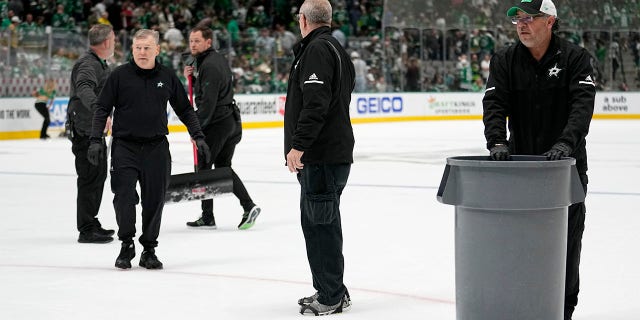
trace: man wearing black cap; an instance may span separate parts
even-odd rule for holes
[[[484,113],[485,135],[492,160],[509,160],[511,154],[532,155],[544,155],[550,160],[557,160],[563,157],[574,157],[585,193],[587,188],[587,159],[585,141],[594,109],[595,87],[589,52],[554,35],[558,21],[556,8],[551,0],[517,0],[516,4],[506,12],[516,27],[519,38],[518,42],[496,53],[491,59],[489,76],[483,101]],[[578,300],[579,284],[579,263],[586,208],[584,202],[569,206],[564,318],[570,320]],[[508,118],[509,139],[507,140],[507,118]]]

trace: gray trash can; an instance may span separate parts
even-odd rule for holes
[[[438,202],[455,205],[456,320],[563,320],[568,208],[570,204],[584,201],[585,197],[573,157],[551,162],[542,156],[512,156],[512,161],[493,161],[485,156],[449,157],[437,195]]]

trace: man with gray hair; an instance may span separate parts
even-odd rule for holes
[[[167,103],[169,102],[175,113],[186,126],[197,147],[199,156],[209,162],[210,154],[196,115],[188,100],[184,87],[175,72],[157,62],[156,58],[160,52],[159,35],[157,31],[141,28],[133,37],[132,52],[133,60],[114,69],[106,81],[96,103],[87,158],[91,164],[98,165],[104,160],[105,154],[101,136],[109,115],[113,112],[114,121],[112,130],[113,144],[111,151],[111,188],[114,194],[113,202],[119,229],[118,237],[122,242],[121,250],[115,262],[115,267],[128,270],[135,255],[133,239],[136,232],[136,206],[139,201],[142,205],[142,233],[138,239],[144,249],[141,255],[139,266],[149,269],[162,269],[163,265],[155,255],[160,229],[162,213],[171,172],[171,157],[166,136],[168,134]],[[140,183],[141,197],[140,199],[135,188]]]
[[[115,44],[115,37],[112,26],[99,24],[92,26],[88,33],[90,49],[74,63],[71,75],[71,88],[67,114],[67,125],[69,137],[72,143],[72,151],[75,156],[75,166],[77,174],[77,228],[80,233],[78,243],[105,243],[113,241],[114,230],[104,230],[97,218],[107,174],[106,156],[95,166],[89,163],[86,156],[89,146],[89,138],[91,130],[91,124],[97,98],[110,72],[106,60],[113,56]],[[102,137],[99,142],[105,145]],[[109,124],[106,129],[111,129]]]
[[[351,302],[348,291],[343,282],[344,269],[343,244],[340,210],[340,197],[346,185],[353,159],[354,137],[349,114],[349,106],[355,83],[355,70],[348,54],[331,34],[332,7],[327,0],[307,0],[301,6],[298,20],[303,39],[294,48],[295,58],[291,67],[284,117],[284,154],[289,171],[296,174],[301,187],[300,200],[302,230],[305,238],[307,255],[316,293],[298,300],[301,314],[325,315],[342,312],[350,308]]]
[[[554,33],[558,26],[558,18],[555,4],[550,0],[515,0],[515,4],[506,13],[515,27],[519,39],[516,43],[497,52],[491,59],[489,67],[490,71],[483,100],[483,110],[484,132],[491,159],[499,161],[509,161],[512,155],[544,155],[549,160],[557,160],[567,157],[575,157],[577,170],[585,193],[588,185],[586,140],[593,112],[596,92],[590,54],[583,48],[573,44]],[[570,320],[578,302],[579,286],[579,267],[586,213],[585,202],[569,205],[568,216],[564,319]]]

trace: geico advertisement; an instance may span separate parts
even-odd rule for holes
[[[363,117],[387,117],[410,116],[465,115],[482,115],[482,95],[470,93],[450,94],[428,94],[423,93],[417,94],[413,93],[397,94],[388,93],[390,94],[357,94],[353,95],[350,107],[351,116],[354,118]]]
[[[356,95],[353,95],[350,106],[350,113],[352,117],[373,116],[392,116],[406,115],[408,111],[404,108],[408,97],[401,95],[396,95],[392,94],[386,95],[365,95],[360,94]]]

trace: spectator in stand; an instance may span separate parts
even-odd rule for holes
[[[368,67],[365,61],[361,59],[359,54],[357,51],[353,51],[350,56],[355,69],[355,92],[367,92],[367,77]]]
[[[420,67],[418,59],[414,57],[411,57],[408,62],[406,66],[405,78],[406,82],[405,87],[405,91],[414,92],[420,91]]]
[[[387,92],[387,85],[384,76],[380,76],[376,79],[375,84],[375,91],[378,92]]]
[[[620,46],[618,40],[619,39],[612,39],[614,40],[610,43],[609,50],[609,58],[611,62],[612,71],[612,80],[616,81],[616,77],[617,71],[621,66],[621,57]]]
[[[255,43],[256,50],[264,55],[268,55],[269,57],[273,56],[275,47],[275,40],[270,34],[270,30],[265,27],[260,30],[260,35],[256,38]]]
[[[293,54],[292,50],[294,45],[298,40],[298,39],[291,31],[287,30],[283,24],[277,23],[275,29],[276,47],[277,55],[282,56],[284,55],[289,56]]]
[[[25,37],[30,37],[32,38],[38,35],[39,35],[40,32],[44,33],[44,29],[40,30],[39,29],[36,23],[33,18],[33,14],[29,13],[25,16],[25,21],[22,22],[19,26],[19,31],[20,35],[23,39],[23,41]]]
[[[10,41],[9,39],[10,51],[10,64],[13,65],[17,64],[17,52],[19,48],[20,41],[20,37],[19,26],[21,22],[20,18],[17,16],[13,16],[11,19],[11,23],[8,27],[9,35]]]
[[[339,25],[334,22],[332,22],[332,30],[333,28],[332,35],[335,39],[336,38],[342,47],[346,49],[347,47],[347,38],[345,34],[341,28],[340,29]]]
[[[185,42],[184,36],[180,30],[176,28],[174,23],[170,21],[169,26],[167,30],[164,34],[163,39],[168,42],[169,47],[170,51],[176,51],[181,52],[184,47]]]
[[[111,22],[109,20],[109,15],[107,11],[101,13],[97,21],[97,23],[101,24],[110,25],[111,25]]]
[[[71,17],[65,12],[65,6],[61,4],[59,4],[56,8],[56,13],[52,16],[51,25],[54,28],[67,29],[72,27],[73,26]]]
[[[484,57],[482,61],[480,63],[480,72],[483,80],[486,82],[487,78],[488,79],[490,71],[490,64],[491,56],[487,54],[488,55],[484,55]]]
[[[127,30],[131,30],[132,29],[134,24],[133,21],[134,17],[133,16],[133,11],[135,7],[133,3],[129,1],[125,1],[122,5],[122,10],[120,14],[122,18],[122,27]]]

